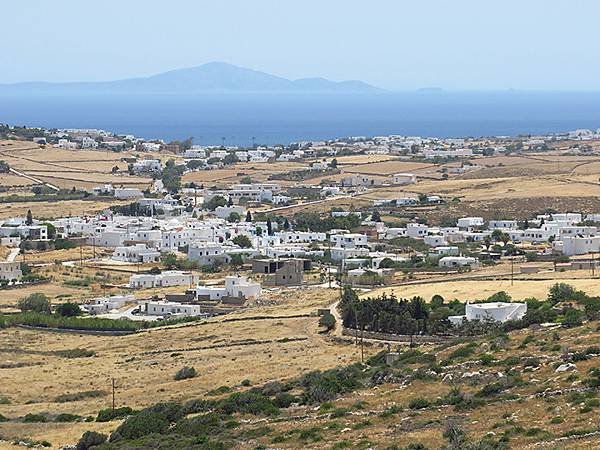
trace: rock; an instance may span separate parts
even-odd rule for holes
[[[562,364],[558,367],[557,367],[555,371],[556,373],[565,372],[576,370],[577,370],[576,365],[572,363],[564,363],[566,364]]]
[[[462,377],[460,378],[470,378],[481,375],[482,374],[478,371],[473,371],[475,372],[467,372],[463,373]]]
[[[451,373],[449,373],[444,375],[442,380],[445,382],[451,382],[453,379],[453,377]]]

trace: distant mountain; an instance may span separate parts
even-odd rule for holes
[[[287,93],[310,92],[325,93],[329,92],[352,93],[382,92],[383,90],[360,81],[348,81],[336,82],[321,78],[307,78],[291,80],[251,69],[220,62],[212,62],[196,67],[174,70],[144,78],[135,78],[104,82],[72,82],[64,83],[30,82],[11,84],[0,84],[0,93],[145,93],[221,93],[228,92],[251,93]]]

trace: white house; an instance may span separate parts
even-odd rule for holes
[[[459,247],[453,246],[438,246],[436,247],[429,252],[430,256],[458,256],[460,253]]]
[[[122,246],[125,240],[126,236],[125,230],[103,229],[98,234],[93,240],[94,244],[103,247],[107,247],[111,248],[115,247]]]
[[[155,159],[146,159],[135,162],[133,165],[132,169],[134,173],[146,173],[159,172],[161,169],[161,164],[159,160]]]
[[[153,249],[149,249],[145,244],[141,243],[133,246],[122,246],[116,247],[111,258],[114,260],[135,263],[143,263],[158,262],[160,258],[161,254],[159,251]]]
[[[418,223],[408,223],[406,226],[406,235],[411,238],[423,238],[428,232],[429,227],[427,225]]]
[[[105,184],[103,185],[94,187],[93,190],[93,194],[97,196],[104,195],[113,195],[114,193],[114,187],[110,184]]]
[[[423,239],[426,244],[432,247],[446,246],[448,243],[445,239],[445,237],[441,235],[425,235]]]
[[[114,188],[114,197],[118,199],[129,199],[140,198],[144,196],[141,190],[137,188]]]
[[[346,234],[334,234],[330,236],[330,240],[336,247],[345,248],[352,248],[363,247],[367,245],[368,237],[365,235],[357,233],[350,233]]]
[[[82,308],[90,314],[92,315],[108,313],[114,309],[118,309],[122,307],[127,303],[134,303],[136,298],[132,295],[127,295],[125,296],[119,295],[117,296],[102,297],[93,299],[93,303],[89,304],[81,305]]]
[[[466,217],[464,218],[459,218],[457,222],[457,226],[461,229],[470,229],[474,227],[480,227],[484,225],[484,221],[482,217]]]
[[[148,315],[155,316],[163,316],[167,315],[180,316],[199,316],[204,314],[201,310],[201,306],[197,304],[185,304],[176,302],[172,302],[161,300],[156,301],[149,301],[145,302],[143,311]]]
[[[553,243],[555,250],[560,246],[563,254],[567,256],[580,255],[591,253],[596,253],[600,252],[600,236],[571,236],[565,235],[560,238],[560,241],[556,241]]]
[[[489,320],[499,322],[505,322],[511,320],[519,320],[523,318],[527,311],[527,303],[511,303],[497,302],[495,303],[485,303],[471,304],[467,303],[465,306],[465,315],[461,316],[450,316],[448,319],[454,324],[459,324],[465,320],[467,321],[480,320]]]
[[[360,247],[353,248],[335,247],[331,249],[331,259],[334,261],[340,261],[349,259],[354,258],[368,256],[370,252],[368,248]]]
[[[488,226],[489,229],[492,230],[498,229],[501,230],[513,230],[517,229],[517,221],[515,220],[490,220]]]
[[[478,262],[477,258],[472,257],[458,256],[446,256],[441,258],[438,262],[439,267],[453,268],[456,267],[469,267],[473,268],[477,266]]]
[[[224,260],[224,249],[221,244],[208,242],[192,242],[188,248],[188,257],[190,260],[197,261],[202,265],[211,265],[216,262],[220,262]]]
[[[215,300],[219,300],[225,297],[230,297],[250,299],[257,299],[261,293],[261,287],[260,283],[250,282],[245,276],[227,276],[225,279],[225,283],[224,287],[206,286],[197,286],[196,291],[196,298],[199,300],[206,299]]]
[[[159,274],[136,274],[131,276],[129,280],[129,287],[135,289],[142,289],[158,287],[183,286],[191,286],[195,281],[197,277],[190,272],[176,271],[164,271]]]

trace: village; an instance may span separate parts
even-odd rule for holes
[[[110,435],[131,413],[118,416],[119,406],[144,409],[154,402],[180,402],[213,396],[241,395],[273,380],[293,380],[309,371],[335,371],[358,363],[393,372],[383,385],[395,399],[397,382],[406,383],[412,398],[433,383],[442,396],[444,384],[474,385],[501,376],[469,368],[469,358],[441,370],[427,359],[474,349],[474,340],[496,333],[563,335],[570,347],[591,346],[570,332],[594,324],[600,265],[600,185],[598,178],[600,135],[588,130],[538,137],[441,139],[393,136],[246,148],[194,146],[192,142],[162,143],[94,130],[9,129],[0,143],[0,281],[0,326],[6,360],[0,367],[12,382],[0,391],[6,427],[0,424],[0,436],[30,436],[31,442],[48,437],[54,443],[75,442],[86,429]],[[542,369],[557,377],[583,370],[594,361],[577,361],[570,351]],[[408,376],[404,366],[408,354],[422,353],[424,366]],[[361,439],[360,412],[345,415],[352,439]],[[382,399],[371,405],[369,415],[402,410]],[[107,407],[111,388],[116,399],[107,422],[93,418]],[[286,424],[308,404],[294,400]],[[289,446],[318,444],[311,438],[290,438]],[[140,377],[153,381],[155,390],[140,389]],[[482,432],[493,424],[477,410]],[[323,416],[318,410],[309,414],[311,423],[320,424]],[[410,406],[407,417],[429,411]],[[373,403],[361,390],[355,402]],[[442,432],[437,432],[425,442],[438,443]],[[45,372],[29,371],[37,365]]]

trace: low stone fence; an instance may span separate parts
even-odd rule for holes
[[[102,330],[80,329],[57,328],[45,327],[40,327],[25,325],[18,325],[16,327],[31,330],[42,331],[58,333],[69,334],[80,334],[102,336],[123,336],[138,333],[139,331],[143,331],[143,329],[137,330]]]
[[[413,335],[411,340],[411,335],[401,335],[368,331],[361,332],[360,330],[353,329],[342,327],[342,336],[354,337],[356,336],[361,337],[361,335],[366,339],[398,342],[405,343],[410,343],[410,342],[423,344],[428,343],[446,343],[457,338],[453,336],[441,336],[419,335]]]

